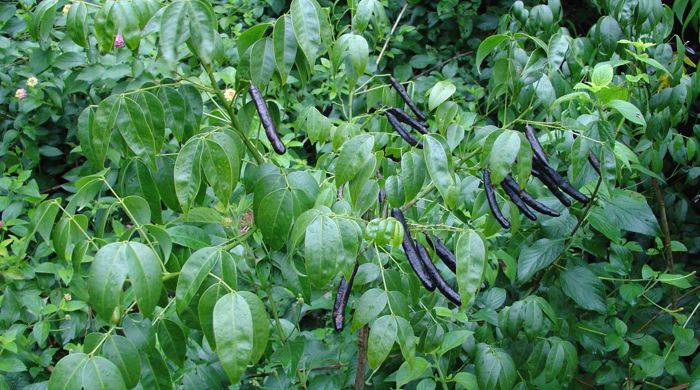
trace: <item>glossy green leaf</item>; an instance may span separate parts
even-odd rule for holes
[[[189,30],[191,46],[195,50],[198,57],[204,64],[212,64],[216,55],[218,36],[216,17],[209,2],[201,0],[187,0],[188,10],[187,14],[189,23]]]
[[[377,319],[372,325],[369,333],[368,340],[367,357],[370,368],[375,369],[381,365],[385,361],[395,342],[397,334],[397,325],[394,317],[390,315],[386,315]]]
[[[461,234],[457,240],[455,253],[457,264],[457,272],[456,272],[458,288],[461,298],[462,304],[465,308],[472,303],[474,298],[481,287],[487,259],[485,245],[480,235],[477,232],[472,231]]]
[[[126,245],[121,243],[112,243],[101,248],[96,254],[90,269],[88,281],[88,289],[90,296],[90,303],[100,317],[107,321],[111,319],[113,313],[121,303],[122,289],[127,276],[129,266],[126,261],[126,254],[125,256]]]
[[[621,114],[624,118],[635,124],[645,127],[646,123],[644,116],[638,108],[631,103],[621,100],[614,100],[607,102],[607,106]]]
[[[481,64],[485,58],[487,56],[503,42],[508,39],[508,36],[504,34],[499,34],[490,36],[483,40],[478,47],[475,61],[477,70],[480,71]]]
[[[180,326],[175,322],[169,319],[161,319],[157,327],[157,334],[159,345],[167,357],[181,367],[183,366],[185,359],[187,343],[185,334]]]
[[[234,293],[230,293],[219,299],[214,308],[213,325],[214,336],[216,341],[216,351],[222,366],[232,383],[238,383],[252,358],[254,342],[254,332],[252,315],[249,305],[241,295]]]
[[[237,294],[243,298],[247,303],[252,316],[253,334],[253,346],[251,356],[251,363],[255,363],[259,361],[264,354],[268,344],[270,329],[270,319],[265,308],[265,306],[259,297],[254,293],[246,291],[239,291]]]
[[[101,348],[101,355],[116,365],[119,370],[127,388],[133,388],[139,381],[141,370],[141,359],[138,351],[130,339],[117,335],[110,335],[105,340]]]
[[[523,283],[529,280],[537,272],[550,265],[564,250],[564,241],[557,239],[548,239],[544,238],[536,241],[531,245],[522,249],[518,258],[517,267],[517,277],[519,283]]]
[[[273,43],[275,62],[276,67],[283,83],[286,83],[287,77],[291,71],[294,64],[298,45],[291,16],[287,15],[282,15],[277,21],[274,26],[273,33]]]
[[[84,3],[81,2],[72,4],[68,13],[66,16],[66,29],[71,39],[78,45],[84,48],[87,48],[89,43],[88,38],[87,6]]]
[[[170,3],[164,10],[161,17],[160,34],[159,40],[160,52],[164,60],[173,66],[177,60],[177,53],[178,49],[185,41],[190,32],[190,24],[188,23],[189,13],[189,6],[187,1],[180,0]]]
[[[592,271],[588,267],[582,266],[578,266],[566,270],[561,273],[560,278],[563,292],[576,302],[580,306],[585,309],[605,313],[607,308],[605,301],[604,285]]]
[[[129,280],[133,288],[135,297],[140,311],[145,317],[149,317],[152,313],[157,304],[162,287],[162,273],[160,261],[157,255],[149,246],[135,242],[128,242],[120,244],[124,249],[123,254],[125,262],[128,267]]]
[[[314,64],[321,47],[321,23],[314,4],[314,0],[293,0],[290,7],[292,23],[297,41],[306,58],[310,64]]]
[[[198,250],[191,255],[184,264],[178,278],[176,293],[177,312],[182,312],[189,306],[190,302],[200,288],[202,283],[207,277],[221,257],[221,252],[219,248],[213,247],[207,247]]]
[[[455,183],[452,171],[450,158],[444,146],[444,140],[441,136],[432,134],[424,137],[424,146],[423,150],[425,163],[430,177],[443,198],[447,201],[450,197],[450,188],[454,187]]]
[[[335,170],[336,178],[336,185],[340,186],[354,178],[360,171],[364,164],[367,160],[367,156],[371,154],[374,144],[374,139],[371,135],[363,134],[355,137],[344,144],[337,161]]]
[[[487,344],[479,343],[476,349],[476,374],[480,389],[489,390],[496,389],[503,390],[512,389],[517,381],[516,369],[514,361],[507,352],[500,348],[496,348]]]
[[[452,96],[456,91],[456,87],[453,83],[448,80],[442,80],[434,85],[430,92],[428,101],[429,105],[429,110],[432,111]]]
[[[201,158],[203,148],[201,141],[197,139],[193,139],[186,143],[177,155],[174,168],[174,185],[178,200],[184,211],[186,211],[190,208],[199,189],[201,182]]]
[[[488,163],[491,170],[491,179],[494,184],[498,184],[511,172],[512,166],[515,161],[521,146],[521,140],[519,135],[515,131],[505,130],[497,137],[489,154]]]
[[[222,283],[216,283],[204,291],[199,300],[198,307],[198,315],[201,328],[208,342],[212,349],[216,349],[216,344],[213,324],[214,308],[219,299],[227,294],[229,291]]]
[[[250,49],[250,79],[255,85],[262,89],[269,84],[276,67],[275,54],[272,38],[265,38],[256,42]]]
[[[126,386],[118,367],[108,359],[98,356],[93,356],[84,363],[82,373],[83,378],[82,383],[83,388],[87,389],[104,390],[126,390]]]
[[[83,380],[82,374],[85,364],[89,359],[88,355],[81,353],[73,353],[62,358],[55,366],[47,386],[49,390],[78,390],[82,388]]]
[[[335,276],[337,272],[337,262],[338,252],[343,244],[338,226],[332,218],[321,215],[308,225],[306,230],[305,241],[305,251],[306,269],[311,281],[314,285],[319,287],[326,286]]]

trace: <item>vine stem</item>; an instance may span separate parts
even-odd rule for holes
[[[378,65],[386,50],[389,42],[399,23],[402,18],[405,11],[407,9],[408,3],[406,2],[403,6],[398,15],[391,29],[389,34],[386,39],[382,48],[375,62],[375,66]]]
[[[235,114],[232,107],[225,98],[223,93],[218,85],[212,69],[211,65],[204,62],[201,63],[210,80],[216,96],[220,100],[228,115],[232,127],[239,135],[255,159],[258,164],[264,163],[264,159],[260,152],[253,144],[243,131],[242,127]]]
[[[667,217],[665,203],[662,192],[657,180],[655,178],[651,178],[651,183],[654,189],[656,199],[659,206],[659,213],[663,235],[663,242],[667,267],[667,268],[670,273],[674,273],[674,263],[671,242],[671,235]],[[677,307],[677,291],[675,287],[672,287],[672,296],[673,308]]]

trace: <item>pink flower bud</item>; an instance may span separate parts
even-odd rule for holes
[[[15,97],[20,100],[22,100],[26,98],[27,96],[27,92],[24,88],[20,88],[16,90]]]
[[[114,48],[117,49],[118,49],[124,46],[124,40],[122,34],[117,34],[114,41]]]

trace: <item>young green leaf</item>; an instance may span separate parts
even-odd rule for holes
[[[219,299],[214,308],[213,317],[213,331],[216,342],[216,351],[222,366],[232,383],[238,383],[252,359],[254,340],[254,331],[252,315],[250,308],[244,297],[239,294],[232,292]]]
[[[456,276],[463,307],[468,307],[472,303],[474,298],[481,287],[486,265],[486,249],[483,241],[480,235],[474,231],[470,231],[460,235],[457,241],[455,254],[457,266]]]

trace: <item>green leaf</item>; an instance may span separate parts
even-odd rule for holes
[[[141,30],[139,24],[139,16],[134,6],[134,1],[117,1],[114,6],[112,15],[116,18],[118,29],[122,34],[126,45],[130,50],[135,51],[138,49],[141,37]]]
[[[587,266],[578,266],[566,270],[561,273],[560,280],[564,293],[576,302],[580,306],[585,309],[606,313],[606,307],[604,291],[604,285],[592,271]]]
[[[403,189],[405,197],[405,201],[411,201],[420,191],[424,187],[426,178],[426,166],[425,161],[422,155],[413,151],[411,151],[404,154],[401,158],[401,166],[400,177],[403,184]]]
[[[186,354],[187,340],[185,334],[180,326],[175,322],[169,319],[161,319],[157,327],[157,335],[159,344],[166,356],[180,367],[182,367],[184,363]]]
[[[126,386],[119,370],[117,366],[107,359],[99,356],[93,356],[84,363],[82,373],[82,385],[84,389],[107,390],[126,390]]]
[[[111,96],[99,103],[94,116],[94,121],[89,131],[92,152],[94,153],[95,157],[94,165],[100,169],[102,169],[109,147],[113,129],[116,125],[119,114],[121,110],[121,104],[122,100],[117,96]]]
[[[136,242],[128,242],[120,244],[124,247],[123,255],[128,269],[129,278],[140,312],[144,317],[149,317],[152,313],[157,304],[162,287],[162,274],[160,261],[155,253],[149,246]]]
[[[215,247],[206,247],[198,250],[189,257],[182,268],[177,282],[176,293],[177,312],[182,313],[189,306],[190,302],[200,288],[202,284],[221,257],[220,249]]]
[[[216,17],[211,6],[208,2],[200,0],[187,0],[188,10],[189,32],[190,36],[191,46],[195,51],[201,62],[205,64],[212,64],[217,51],[217,43],[219,39],[217,28],[217,22]]]
[[[173,389],[173,380],[172,380],[169,367],[159,351],[157,349],[152,353],[148,354],[144,361],[142,377],[140,382],[144,389],[168,390]]]
[[[87,7],[83,2],[72,3],[66,18],[66,27],[68,34],[74,43],[86,49],[89,45],[88,36]]]
[[[54,390],[81,389],[83,384],[83,369],[89,358],[85,353],[73,353],[62,358],[55,366],[48,383],[48,390]]]
[[[456,249],[457,272],[456,273],[458,287],[462,302],[463,307],[470,306],[481,286],[486,264],[486,249],[483,241],[480,235],[474,231],[461,234],[457,240]]]
[[[338,226],[333,219],[327,216],[321,215],[308,225],[306,230],[305,239],[305,253],[306,269],[310,280],[315,286],[320,287],[326,286],[337,274],[337,260],[339,248],[342,248],[342,242]]]
[[[353,316],[352,323],[353,329],[357,329],[364,325],[368,324],[372,320],[376,318],[384,309],[387,303],[388,299],[386,292],[377,288],[373,288],[365,292],[360,298],[358,302]]]
[[[240,165],[241,157],[238,149],[232,139],[227,135],[223,133],[217,133],[218,137],[214,136],[203,141],[200,161],[203,173],[218,199],[224,204],[228,203],[230,196],[238,181],[240,174]]]
[[[480,390],[494,390],[492,389],[506,390],[513,389],[517,379],[515,364],[510,355],[502,349],[493,347],[487,344],[481,343],[477,345],[475,362],[476,368],[476,374]]]
[[[321,23],[313,0],[293,0],[290,8],[293,27],[297,41],[309,63],[314,64],[319,52],[321,48]]]
[[[101,355],[109,360],[116,365],[120,372],[127,388],[132,388],[138,384],[141,371],[141,359],[138,351],[132,341],[125,337],[117,335],[110,335],[105,340],[101,348]]]
[[[454,187],[455,183],[452,171],[451,162],[449,158],[450,154],[446,151],[444,139],[438,135],[431,134],[425,136],[423,149],[424,159],[430,177],[435,184],[442,197],[447,201],[450,199],[450,188]]]
[[[519,283],[523,283],[529,280],[537,272],[550,265],[564,250],[564,244],[563,240],[555,240],[543,238],[537,241],[531,245],[522,249],[518,258],[517,267],[517,277]]]
[[[159,40],[160,52],[164,60],[173,68],[177,60],[177,53],[178,49],[185,41],[191,32],[189,30],[190,26],[188,22],[189,17],[188,12],[189,6],[187,1],[175,1],[165,7],[161,17],[160,34]]]
[[[155,156],[157,152],[153,129],[149,125],[146,119],[146,116],[141,107],[137,102],[128,97],[122,97],[122,105],[117,119],[117,123],[120,133],[128,146],[136,155],[155,166]]]
[[[96,254],[92,263],[88,280],[88,288],[91,304],[99,316],[106,321],[110,321],[113,313],[121,303],[122,288],[127,276],[128,268],[125,257],[125,245],[122,243],[111,243],[101,248]]]
[[[665,273],[663,273],[658,275],[659,282],[677,287],[682,289],[686,289],[692,286],[689,280],[692,280],[692,274],[684,275]]]
[[[521,146],[521,141],[520,136],[517,132],[509,130],[504,130],[495,140],[489,154],[488,164],[491,170],[491,179],[494,185],[499,183],[511,172],[511,168],[517,157]]]
[[[339,186],[351,180],[358,174],[370,155],[374,146],[374,138],[368,134],[360,134],[344,144],[342,148],[335,166],[336,185]]]
[[[387,315],[377,319],[371,326],[368,338],[367,358],[370,368],[375,369],[381,365],[387,357],[393,346],[396,340],[397,334],[397,325],[396,321],[392,315]]]
[[[185,212],[191,207],[195,197],[198,193],[201,182],[201,168],[202,142],[198,139],[192,139],[184,145],[178,154],[175,162],[174,173],[174,183],[177,196],[179,202]]]
[[[208,288],[201,296],[198,305],[198,314],[200,325],[205,337],[212,349],[216,348],[213,323],[214,309],[216,304],[220,298],[226,295],[229,291],[222,283],[216,283]]]
[[[604,204],[604,211],[609,220],[613,222],[618,227],[624,230],[651,236],[656,236],[660,231],[659,225],[651,209],[647,203],[645,198],[639,194],[631,191],[621,190],[614,190],[610,200]]]
[[[185,141],[185,123],[187,114],[187,104],[183,96],[176,89],[165,87],[167,88],[160,88],[157,95],[163,106],[164,112],[165,125],[173,134],[180,144]]]
[[[498,46],[503,42],[508,39],[508,36],[504,34],[499,34],[490,36],[483,40],[480,44],[477,50],[476,58],[475,62],[476,62],[477,71],[481,72],[480,71],[480,66],[484,59]]]
[[[273,45],[273,40],[270,38],[265,38],[257,41],[250,49],[250,79],[257,87],[263,89],[269,84],[275,69],[275,53]]]
[[[429,111],[433,110],[452,96],[456,91],[456,87],[451,81],[447,80],[442,80],[435,84],[431,90],[428,101],[429,103]]]
[[[29,32],[34,40],[44,42],[48,41],[50,32],[52,31],[56,12],[55,12],[58,0],[46,0],[39,3],[31,16],[29,27]]]
[[[253,351],[254,339],[254,332],[252,314],[248,304],[242,296],[232,292],[219,299],[214,308],[213,323],[213,329],[216,342],[216,351],[222,366],[232,383],[238,383],[251,360]]]
[[[375,5],[375,0],[360,0],[357,4],[356,8],[353,13],[353,26],[354,30],[360,33],[364,32],[370,21],[372,16]]]
[[[396,374],[396,383],[398,388],[401,388],[408,383],[415,380],[429,375],[429,371],[430,363],[422,357],[416,357],[411,360],[404,361],[397,371]]]
[[[48,200],[41,203],[34,212],[32,219],[33,233],[36,232],[46,241],[50,240],[56,217],[59,211],[59,206],[56,200]]]
[[[212,244],[208,234],[201,228],[191,225],[178,225],[169,227],[166,231],[170,236],[173,243],[196,250],[206,247]]]
[[[614,73],[612,65],[605,63],[607,64],[597,64],[593,70],[591,78],[591,81],[593,85],[600,87],[606,86],[612,82],[613,77]]]
[[[646,122],[644,116],[638,108],[632,104],[626,101],[620,100],[613,100],[606,103],[608,107],[615,110],[620,113],[623,117],[631,122],[641,126],[646,127]]]
[[[248,305],[252,316],[253,330],[253,345],[251,359],[251,363],[257,363],[264,354],[269,340],[270,324],[270,320],[264,304],[256,294],[246,291],[239,291],[237,294],[244,298]]]
[[[141,197],[133,195],[122,198],[121,206],[124,210],[131,219],[133,217],[132,221],[138,225],[145,225],[150,224],[151,220],[151,212],[150,207],[147,201]]]
[[[273,44],[276,67],[283,84],[286,83],[287,77],[291,71],[295,61],[298,46],[291,16],[287,15],[283,15],[276,22],[273,29]]]

